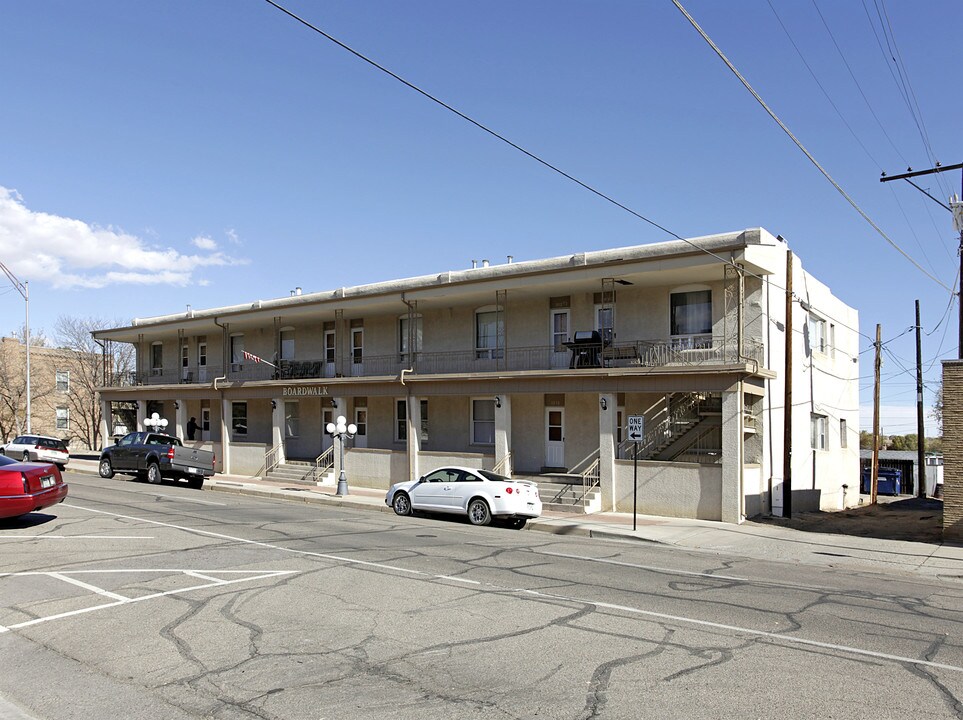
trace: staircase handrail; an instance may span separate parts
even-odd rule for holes
[[[315,460],[313,474],[314,482],[318,482],[318,477],[323,475],[334,466],[334,444],[319,455]]]
[[[503,472],[507,467],[507,473],[504,474],[511,477],[511,469],[512,471],[511,461],[512,453],[509,451],[499,462],[494,465],[492,472],[496,474],[503,474]]]
[[[596,458],[581,474],[582,480],[582,491],[581,501],[584,511],[586,504],[586,497],[591,490],[600,485],[600,458]]]
[[[252,477],[264,477],[273,470],[280,464],[279,455],[282,444],[278,444],[278,445],[265,452],[264,463]]]
[[[703,399],[702,393],[688,393],[683,399],[670,408],[667,416],[647,429],[636,447],[630,451],[638,457],[642,457],[651,450],[673,434],[673,427],[686,418],[691,418],[691,410],[696,407]],[[620,444],[620,454],[624,454],[632,441],[627,439]]]

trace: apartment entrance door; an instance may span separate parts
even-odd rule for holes
[[[564,436],[564,408],[555,407],[545,409],[546,427],[546,440],[545,467],[560,468],[565,467]]]

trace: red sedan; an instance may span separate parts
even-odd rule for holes
[[[19,462],[7,457],[0,457],[0,518],[10,518],[41,510],[64,500],[68,493],[68,486],[63,480],[59,469],[54,464]]]

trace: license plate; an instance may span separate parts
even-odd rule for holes
[[[188,470],[189,473],[194,473],[195,475],[198,471],[198,469],[193,467],[189,467]]]
[[[51,487],[55,485],[55,478],[52,476],[42,476],[41,479],[41,488],[46,488]]]

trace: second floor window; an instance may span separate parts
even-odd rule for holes
[[[827,435],[828,425],[828,419],[826,416],[813,413],[811,416],[811,445],[812,449],[821,450],[828,450],[828,439]]]
[[[245,347],[243,334],[239,334],[230,336],[230,352],[232,365],[239,366],[243,364]]]
[[[282,329],[280,333],[280,360],[295,360],[295,331],[292,329]]]
[[[822,318],[814,314],[810,314],[808,319],[810,347],[812,351],[823,353],[828,353],[826,326],[826,321]]]
[[[69,408],[65,407],[56,407],[56,428],[59,430],[69,430]]]
[[[674,338],[683,339],[691,343],[692,347],[711,347],[712,323],[712,307],[711,290],[697,290],[685,292],[670,293],[670,335]]]
[[[410,351],[416,353],[420,352],[422,348],[422,315],[417,315],[411,318],[406,315],[400,318],[399,323],[399,351],[401,355],[408,355],[410,346]]]
[[[69,371],[56,371],[56,390],[62,392],[69,392]]]
[[[352,343],[352,362],[355,364],[361,364],[363,361],[363,328],[356,328],[351,331]]]
[[[333,330],[326,330],[324,333],[324,358],[325,362],[331,364],[335,363],[336,357],[336,332]]]
[[[151,368],[152,374],[161,374],[163,367],[163,345],[159,342],[151,344]]]
[[[477,359],[502,358],[504,353],[504,323],[500,312],[494,307],[478,309],[475,315],[475,350]]]

